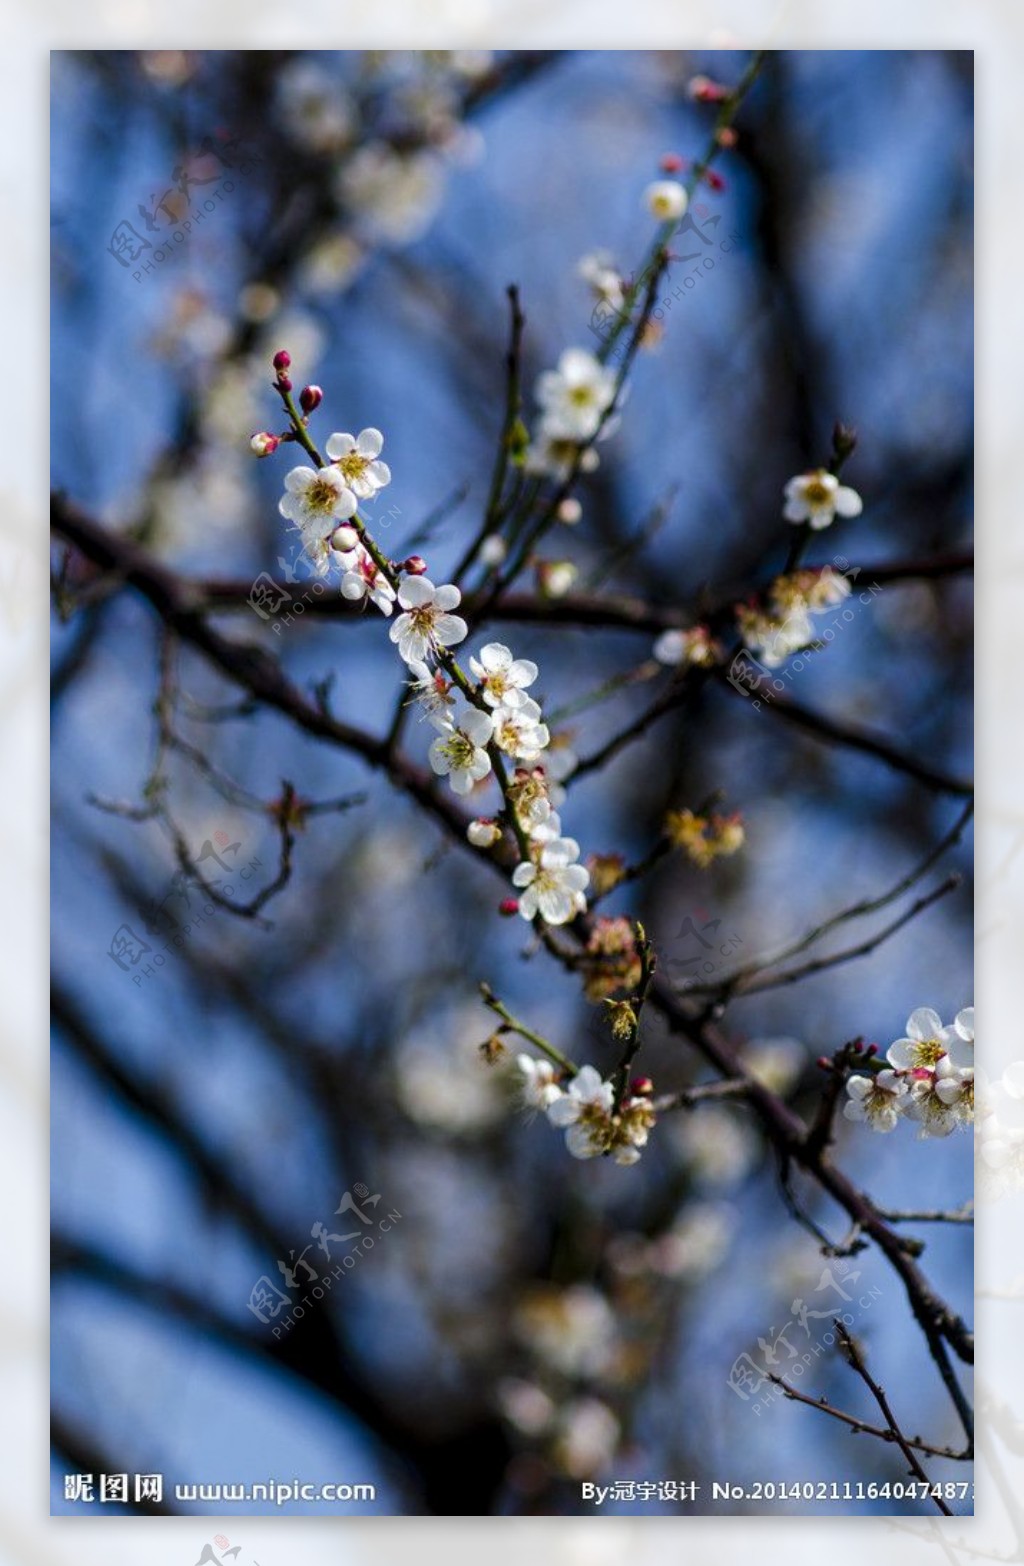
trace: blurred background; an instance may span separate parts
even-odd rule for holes
[[[149,943],[184,911],[172,848],[156,823],[130,819],[152,770],[159,648],[155,619],[131,594],[79,596],[73,571],[59,583],[54,638],[54,1511],[89,1509],[63,1496],[65,1472],[160,1472],[173,1482],[371,1481],[378,1499],[334,1510],[475,1515],[578,1512],[580,1480],[897,1479],[901,1464],[807,1409],[742,1400],[727,1384],[733,1361],[782,1329],[823,1276],[816,1244],[785,1213],[774,1165],[744,1110],[720,1105],[662,1123],[635,1169],[574,1164],[550,1126],[522,1115],[508,1068],[483,1065],[480,977],[575,1058],[609,1068],[616,1052],[596,1013],[542,956],[524,960],[525,925],[495,919],[496,882],[355,761],[253,711],[196,658],[180,663],[169,801],[189,845],[250,871],[243,897],[275,876],[278,837],[266,810],[285,782],[336,808],[311,817],[266,929],[219,910],[146,978],[109,955],[123,924]],[[53,104],[53,479],[71,498],[187,575],[249,583],[265,570],[301,594],[305,570],[275,509],[287,460],[253,461],[248,436],[277,422],[268,359],[281,346],[326,395],[317,430],[381,428],[394,478],[375,514],[389,553],[420,548],[444,581],[478,525],[500,422],[507,283],[519,284],[526,316],[525,385],[567,346],[593,344],[581,257],[603,248],[631,272],[651,234],[640,196],[666,151],[697,155],[710,123],[686,89],[696,71],[734,81],[745,57],[722,53],[163,53],[55,54]],[[835,418],[855,424],[860,443],[845,476],[865,496],[865,516],[815,540],[813,562],[926,560],[969,544],[971,457],[971,58],[955,52],[773,53],[740,118],[741,138],[694,211],[732,246],[664,318],[639,358],[622,424],[582,488],[583,520],[547,540],[544,557],[573,561],[579,582],[687,607],[757,580],[785,558],[779,495],[788,476],[827,458]],[[743,960],[775,949],[846,905],[886,890],[952,826],[960,804],[852,751],[824,746],[728,692],[713,690],[571,790],[562,818],[587,851],[642,855],[670,804],[698,804],[719,788],[747,823],[745,852],[705,873],[677,859],[605,910],[639,915],[669,963],[692,956],[683,931],[717,920]],[[790,683],[801,704],[880,731],[940,772],[971,772],[970,584],[960,576],[885,586]],[[806,1113],[821,1083],[813,1061],[858,1034],[887,1046],[920,1004],[950,1016],[973,998],[967,884],[861,962],[730,1006],[726,1028]],[[500,636],[541,665],[542,696],[568,749],[589,756],[659,689],[648,635],[514,624]],[[278,655],[298,685],[332,680],[335,710],[383,733],[399,690],[394,657],[376,619],[265,621],[242,603],[222,626]],[[934,1440],[957,1438],[896,1282],[871,1251],[856,1257],[857,1331],[898,1407]],[[401,1217],[341,1283],[278,1337],[248,1309],[254,1284],[300,1252],[319,1271],[316,1224],[345,1234],[338,1201],[363,1186]],[[883,1206],[958,1205],[971,1194],[970,1141],[918,1142],[905,1125],[890,1139],[845,1127],[839,1154]],[[928,1272],[958,1310],[970,1306],[971,1231],[928,1232]],[[643,1061],[661,1091],[692,1081],[695,1062],[654,1028]],[[221,194],[202,224],[177,243],[179,169]],[[856,1406],[849,1370],[823,1353],[808,1390]],[[710,1511],[700,1500],[610,1501],[605,1511]],[[629,670],[637,676],[615,699],[580,707],[579,699]],[[422,763],[429,737],[412,722],[405,743]],[[766,1510],[841,1511],[803,1499]]]

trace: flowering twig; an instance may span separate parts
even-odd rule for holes
[[[576,1075],[579,1067],[545,1038],[513,1015],[499,999],[488,984],[481,982],[479,988],[483,999],[488,1008],[501,1018],[506,1028],[530,1042],[571,1078]]]
[[[826,1397],[816,1398],[793,1387],[779,1374],[769,1371],[766,1378],[779,1388],[788,1399],[815,1409],[847,1425],[853,1432],[870,1436],[894,1444],[898,1438],[892,1428],[876,1426],[833,1405]],[[907,1446],[926,1455],[957,1461],[969,1460],[970,1453],[931,1444],[918,1437],[904,1437]]]

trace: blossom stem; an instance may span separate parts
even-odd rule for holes
[[[515,1017],[498,998],[488,984],[481,982],[480,991],[486,1005],[503,1020],[507,1027],[534,1045],[571,1077],[576,1075],[579,1069],[573,1062],[546,1039]]]
[[[649,993],[656,966],[656,960],[652,945],[639,921],[636,921],[636,948],[641,964],[641,975],[631,1002],[633,1018],[620,1062],[614,1074],[613,1083],[614,1088],[613,1113],[619,1112],[628,1085],[630,1069],[640,1049],[642,1012]]]

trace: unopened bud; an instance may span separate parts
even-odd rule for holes
[[[500,535],[493,534],[483,541],[480,548],[480,558],[483,563],[489,566],[500,566],[508,556],[508,547],[505,541]]]
[[[519,910],[519,904],[518,899],[511,897],[503,899],[499,904],[498,909],[499,914],[505,917],[510,917],[516,915]]]
[[[664,173],[673,174],[681,172],[686,167],[686,160],[677,153],[666,153],[660,158],[659,167]]]
[[[738,142],[738,134],[734,127],[728,126],[724,126],[717,132],[716,139],[720,147],[724,149],[730,149],[735,147]]]
[[[726,188],[724,179],[715,171],[711,169],[706,169],[703,176],[705,182],[709,188],[717,192],[722,192]]]
[[[501,831],[494,820],[489,818],[480,818],[470,822],[467,828],[467,839],[472,846],[482,849],[488,848],[498,841],[501,835]]]
[[[306,385],[300,393],[300,406],[305,414],[311,414],[321,403],[323,399],[323,389],[317,385]]]
[[[336,528],[331,536],[330,545],[333,550],[340,553],[348,553],[355,549],[359,541],[359,536],[354,528],[343,524]]]
[[[273,362],[273,367],[279,374],[283,374],[291,366],[291,355],[285,350],[280,350],[274,355]]]
[[[543,561],[536,564],[537,583],[542,595],[550,599],[560,598],[569,592],[577,579],[578,568],[571,561]]]
[[[423,557],[419,555],[411,555],[404,560],[401,564],[400,569],[407,574],[415,576],[425,574],[428,568],[427,563]]]
[[[872,1044],[867,1045],[864,1051],[865,1055],[870,1056],[874,1056],[878,1054],[878,1050],[879,1048],[877,1044],[872,1043]]]
[[[574,497],[567,497],[558,506],[556,515],[559,521],[568,525],[576,525],[582,517],[582,506],[579,500]]]
[[[856,429],[837,420],[833,430],[832,440],[834,453],[839,459],[844,460],[852,453],[857,444],[857,433]]]
[[[630,1086],[631,1091],[634,1096],[647,1096],[653,1093],[654,1086],[652,1081],[649,1077],[643,1076],[632,1078]]]
[[[250,442],[250,448],[256,456],[261,458],[271,455],[277,448],[280,442],[278,437],[269,432],[263,431],[253,435]]]
[[[833,1070],[833,1062],[829,1057],[822,1055],[817,1058],[816,1065],[823,1070]]]
[[[687,89],[690,97],[696,102],[715,103],[724,101],[728,96],[728,89],[722,85],[713,81],[705,75],[697,75],[690,80]]]
[[[280,373],[277,380],[277,385],[281,391],[289,393],[293,390],[292,380],[286,376]]]

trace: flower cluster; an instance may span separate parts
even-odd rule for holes
[[[392,480],[390,470],[380,458],[384,440],[380,431],[369,427],[359,434],[333,433],[326,443],[328,461],[319,467],[299,466],[287,473],[280,512],[297,527],[314,570],[323,576],[335,560],[342,568],[340,591],[345,598],[369,602],[392,621],[388,636],[410,671],[413,697],[438,732],[429,749],[430,766],[460,796],[466,796],[495,771],[504,788],[506,820],[522,852],[511,879],[520,893],[516,907],[523,918],[563,925],[585,910],[589,871],[579,864],[580,844],[564,834],[556,808],[565,796],[560,782],[575,760],[562,749],[547,757],[553,739],[538,703],[528,692],[540,676],[538,666],[494,641],[469,658],[470,680],[450,652],[467,638],[468,625],[458,613],[462,592],[454,583],[437,585],[426,576],[427,562],[416,555],[399,564],[387,561],[371,542],[358,515],[358,501],[371,499]],[[567,385],[590,388],[599,407],[606,407],[615,390],[602,391],[604,371],[592,377],[569,356],[562,356]],[[286,438],[299,439],[314,453],[291,402],[290,356],[282,350],[274,359],[278,387],[296,424]],[[549,386],[552,427],[577,428],[565,410],[575,407],[581,419],[582,402]],[[492,817],[471,821],[467,833],[471,845],[486,850],[501,840],[502,828]],[[306,387],[299,400],[306,418],[321,402],[320,388]],[[269,435],[254,440],[256,455],[268,455],[281,441]],[[512,777],[506,777],[504,757],[512,764]]]
[[[582,1066],[564,1088],[559,1085],[550,1064],[522,1055],[518,1063],[524,1078],[524,1099],[532,1106],[543,1110],[551,1124],[565,1130],[567,1150],[578,1160],[610,1155],[620,1166],[638,1162],[656,1118],[650,1097],[651,1085],[647,1079],[638,1079],[616,1107],[614,1086],[589,1065]]]
[[[664,823],[664,832],[674,846],[680,848],[695,865],[702,869],[708,868],[716,858],[730,856],[739,850],[745,839],[745,830],[739,812],[724,816],[718,814],[700,815],[689,809],[673,809],[667,813]]]
[[[826,566],[798,571],[777,577],[771,584],[764,604],[752,602],[738,606],[736,611],[737,625],[746,646],[757,655],[767,668],[777,668],[793,653],[807,646],[815,638],[811,616],[843,602],[851,592],[850,582],[845,575]]]
[[[888,1065],[873,1075],[853,1074],[846,1084],[848,1099],[843,1111],[846,1119],[865,1123],[878,1132],[892,1132],[901,1116],[918,1124],[920,1137],[943,1137],[974,1122],[974,1007],[959,1011],[952,1025],[944,1026],[938,1013],[930,1008],[917,1008],[908,1019],[906,1036],[895,1041],[887,1052]]]
[[[619,990],[633,991],[641,980],[642,964],[637,945],[635,924],[625,916],[603,917],[595,919],[587,941],[583,966],[584,992],[588,1000],[599,1001],[614,995]]]
[[[688,629],[669,629],[660,634],[654,645],[653,654],[657,661],[671,667],[686,665],[705,667],[713,666],[721,655],[721,647],[713,638],[707,626],[699,625]]]

